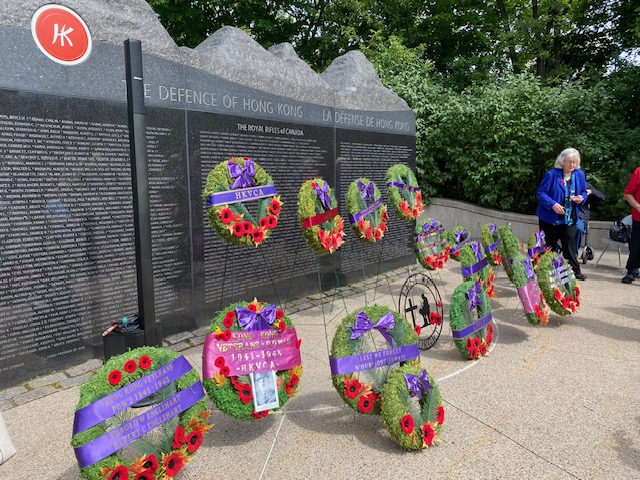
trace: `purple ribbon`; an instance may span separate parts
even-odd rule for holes
[[[276,319],[276,305],[268,305],[259,312],[254,312],[244,307],[237,306],[236,308],[237,320],[240,327],[247,331],[260,330],[269,330],[275,321]]]
[[[82,446],[75,448],[75,453],[80,469],[94,464],[121,449],[155,429],[194,405],[205,396],[201,383],[198,379],[196,383],[172,396],[168,399],[129,421]]]
[[[492,235],[495,235],[497,230],[496,224],[488,224],[488,227]]]
[[[535,305],[540,302],[540,289],[536,281],[532,280],[525,286],[521,287],[517,287],[517,292],[523,306],[524,312],[528,314],[535,313]]]
[[[418,187],[413,187],[402,183],[394,182],[389,182],[386,184],[390,187],[395,187],[406,190],[415,192],[420,190],[420,188]]]
[[[483,257],[481,245],[477,242],[472,242],[470,245],[474,253],[477,262],[481,261],[484,257]]]
[[[491,312],[486,315],[475,322],[470,324],[463,328],[458,330],[452,330],[452,335],[454,339],[463,339],[484,328],[492,321],[492,316]]]
[[[467,238],[467,233],[465,229],[462,230],[458,231],[454,231],[454,235],[457,243],[459,243]]]
[[[545,238],[545,234],[542,230],[535,233],[536,239],[536,243],[532,249],[528,249],[529,256],[533,257],[535,254],[545,250],[546,249]]]
[[[191,364],[182,356],[181,356],[116,391],[80,409],[75,412],[73,434],[77,434],[86,430],[121,412],[140,400],[149,396],[192,370]]]
[[[364,192],[362,193],[362,197],[365,201],[367,200],[371,200],[374,198],[375,188],[374,184],[371,180],[366,186],[361,180],[357,180],[357,187],[359,191]]]
[[[430,388],[430,384],[426,370],[422,370],[418,376],[411,374],[404,374],[405,382],[407,388],[410,392],[410,396],[417,397],[420,401],[422,398],[422,391],[424,390],[425,397],[429,395]]]
[[[532,266],[531,259],[528,255],[526,258],[522,259],[523,267],[524,265],[526,275],[529,279],[533,279],[534,277],[534,271]]]
[[[393,345],[393,340],[388,330],[394,328],[394,317],[392,312],[389,312],[379,319],[377,323],[373,325],[369,317],[363,311],[359,311],[355,320],[355,324],[349,327],[353,330],[353,332],[350,337],[351,341],[359,337],[365,333],[375,328],[381,333],[389,345]]]
[[[492,244],[484,248],[485,253],[489,254],[496,250],[499,247],[500,243],[500,239],[498,239]]]
[[[560,269],[564,264],[564,260],[562,256],[558,255],[556,258],[552,258],[552,265],[556,271],[559,271]]]
[[[231,187],[231,189],[252,187],[256,185],[254,180],[255,172],[254,162],[251,160],[246,160],[242,168],[234,162],[228,162],[228,171],[231,178],[235,180]]]
[[[331,197],[329,193],[329,185],[325,181],[322,187],[316,185],[315,191],[319,198],[325,210],[331,209],[332,202]]]
[[[232,190],[210,194],[207,198],[206,203],[206,208],[222,205],[230,204],[277,195],[277,191],[275,185],[265,185],[263,186],[258,186],[241,189]]]
[[[463,277],[468,277],[480,271],[488,265],[488,258],[484,258],[476,263],[470,266],[464,267],[460,270]]]
[[[379,199],[361,211],[355,214],[348,216],[350,223],[355,224],[362,218],[368,216],[380,207],[383,203],[383,199],[379,197]]]
[[[435,219],[433,219],[429,222],[427,222],[423,223],[422,228],[423,232],[426,233],[430,231],[430,230],[434,230],[438,228],[438,221]]]
[[[482,286],[480,282],[476,282],[472,288],[466,292],[467,297],[470,303],[470,311],[473,311],[475,307],[479,304],[480,300],[480,295],[482,291]]]
[[[330,357],[330,367],[332,375],[340,375],[369,370],[415,359],[420,357],[418,343],[383,350],[344,357]]]

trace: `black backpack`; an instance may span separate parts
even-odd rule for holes
[[[610,228],[609,235],[611,239],[623,243],[628,243],[631,238],[631,228],[620,221],[617,221],[612,224]]]

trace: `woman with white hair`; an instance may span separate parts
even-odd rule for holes
[[[539,219],[539,228],[545,232],[546,243],[554,250],[558,250],[557,243],[560,239],[563,256],[570,264],[577,279],[586,280],[586,275],[581,273],[577,255],[577,223],[580,206],[587,200],[586,182],[584,172],[578,168],[580,164],[580,154],[575,148],[567,148],[558,155],[553,168],[545,173],[536,194],[539,204],[536,212]]]

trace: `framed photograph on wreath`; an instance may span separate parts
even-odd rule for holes
[[[259,372],[251,374],[250,375],[253,393],[254,408],[256,412],[274,409],[279,407],[279,403],[277,383],[276,372],[274,371],[269,371],[267,372]]]

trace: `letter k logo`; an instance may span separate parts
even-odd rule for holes
[[[59,24],[55,22],[54,27],[54,31],[53,38],[51,44],[55,44],[58,37],[60,38],[60,42],[62,47],[66,46],[65,45],[65,38],[70,46],[74,46],[72,40],[67,36],[75,30],[71,27],[66,30],[66,24],[63,25],[61,30],[59,32]]]

